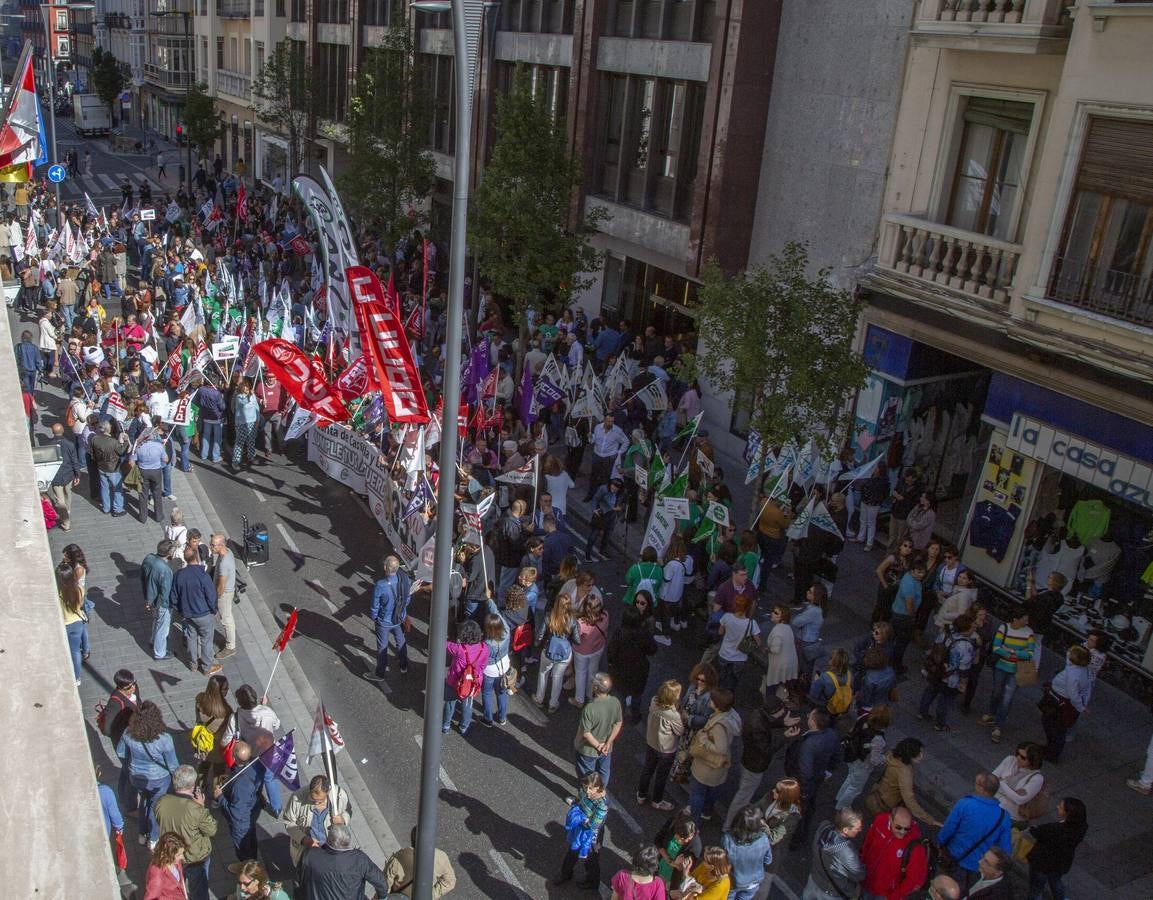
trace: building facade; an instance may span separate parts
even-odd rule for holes
[[[132,39],[137,40],[143,28],[144,43],[143,82],[140,89],[140,127],[157,132],[170,139],[175,138],[177,125],[181,122],[185,98],[193,82],[194,14],[194,0],[132,0],[128,0],[135,8],[131,17]],[[143,18],[138,19],[138,13],[143,13]]]
[[[95,45],[112,54],[121,63],[127,82],[125,93],[116,108],[118,120],[142,127],[145,92],[145,67],[148,55],[147,25],[151,0],[97,0],[93,29]]]
[[[963,545],[963,561],[987,582],[1009,595],[1022,593],[1031,568],[1040,585],[1053,570],[1066,576],[1068,601],[1057,621],[1074,636],[1098,625],[1114,629],[1115,657],[1136,676],[1153,673],[1149,620],[1153,617],[1153,403],[1147,386],[1153,373],[1153,97],[1153,4],[1035,0],[996,4],[923,0],[917,5],[885,190],[875,270],[863,281],[869,302],[860,340],[875,373],[857,403],[855,432],[863,455],[886,454],[890,467],[915,466],[938,505],[938,530]]]

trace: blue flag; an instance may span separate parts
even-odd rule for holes
[[[295,753],[292,732],[288,732],[260,756],[260,760],[272,774],[293,790],[300,790],[299,772],[297,758]]]
[[[433,493],[427,479],[422,473],[419,478],[415,491],[412,498],[407,505],[402,518],[405,520],[423,510],[426,506],[431,505],[434,501]]]

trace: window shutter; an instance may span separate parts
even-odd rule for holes
[[[1133,200],[1146,205],[1153,205],[1153,132],[1153,123],[1092,116],[1090,120],[1079,169],[1077,185],[1079,189]]]

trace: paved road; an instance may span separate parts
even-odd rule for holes
[[[175,192],[178,186],[179,168],[178,149],[172,148],[166,149],[167,178],[159,179],[154,153],[126,154],[111,152],[108,138],[89,138],[78,135],[69,117],[57,118],[57,137],[58,151],[62,159],[71,150],[75,149],[82,165],[85,151],[92,152],[91,174],[66,179],[61,185],[61,196],[65,203],[83,202],[85,192],[90,196],[97,207],[120,208],[122,200],[121,187],[127,179],[137,192],[146,181],[150,186],[156,203],[168,192]]]

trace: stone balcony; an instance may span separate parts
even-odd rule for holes
[[[1034,54],[1065,53],[1071,25],[1068,13],[1069,0],[920,0],[911,33],[913,41],[924,46],[985,52],[1004,52]]]

